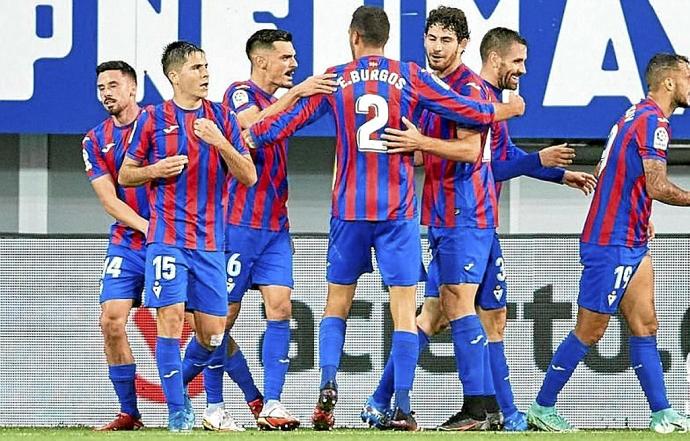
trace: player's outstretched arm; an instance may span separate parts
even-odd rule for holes
[[[646,190],[650,197],[661,202],[669,205],[682,206],[690,206],[690,193],[677,186],[668,180],[667,171],[667,166],[665,161],[653,159],[643,159],[643,165],[646,181]]]
[[[93,188],[104,209],[107,213],[118,221],[129,227],[146,234],[148,229],[148,221],[135,212],[132,208],[117,197],[115,185],[110,175],[104,175],[94,179],[91,183]]]
[[[302,127],[310,125],[330,110],[330,106],[327,95],[322,94],[319,94],[304,98],[300,98],[296,104],[284,112],[258,121],[243,132],[242,137],[249,148],[261,148],[272,144],[276,142],[289,137]]]
[[[338,75],[330,74],[314,75],[288,90],[282,97],[268,107],[260,111],[258,107],[254,106],[242,112],[237,115],[241,125],[242,129],[246,129],[256,122],[260,120],[283,112],[296,104],[299,99],[318,94],[331,94],[337,90],[337,84],[333,79]]]
[[[227,165],[230,173],[241,183],[247,186],[251,186],[255,184],[257,180],[257,175],[255,166],[249,154],[241,154],[223,134],[215,122],[205,118],[199,118],[194,121],[194,133],[202,140],[208,144],[217,148]]]
[[[188,161],[187,155],[176,155],[165,158],[153,164],[144,166],[139,162],[126,156],[119,171],[118,179],[118,183],[123,186],[139,186],[156,179],[163,179],[173,177],[179,175],[183,170]]]
[[[595,176],[591,174],[584,172],[572,171],[568,170],[564,172],[562,183],[572,188],[578,189],[582,191],[585,195],[591,194],[594,190],[596,186],[597,180]]]
[[[566,167],[572,164],[576,155],[574,149],[569,147],[567,143],[557,145],[548,147],[542,149],[538,152],[541,165],[544,167]]]
[[[387,153],[391,154],[400,153],[408,153],[418,151],[433,154],[442,158],[454,161],[463,162],[474,162],[477,158],[480,152],[481,134],[475,131],[463,129],[458,129],[458,139],[444,140],[423,135],[413,123],[409,121],[406,117],[402,117],[402,122],[406,126],[407,130],[400,130],[392,128],[386,128],[384,133],[381,137],[385,140],[384,145],[388,148]]]

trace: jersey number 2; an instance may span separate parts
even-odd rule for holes
[[[388,103],[382,96],[373,94],[366,94],[358,98],[355,104],[355,113],[368,115],[370,108],[374,108],[375,114],[373,118],[365,122],[357,131],[357,142],[358,150],[365,152],[384,153],[388,150],[384,145],[384,140],[371,139],[371,135],[385,126],[388,120],[389,114]]]

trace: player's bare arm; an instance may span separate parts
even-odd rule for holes
[[[563,176],[562,183],[570,187],[581,190],[585,195],[591,194],[594,190],[596,186],[597,180],[595,176],[591,174],[583,172],[572,171],[566,170]]]
[[[524,114],[526,105],[524,100],[521,96],[511,92],[507,103],[494,103],[495,121],[501,121],[520,116]]]
[[[117,197],[115,185],[110,175],[107,174],[95,179],[91,183],[96,194],[103,207],[107,213],[118,221],[129,227],[139,231],[146,235],[148,228],[148,221],[135,212],[132,208]]]
[[[238,181],[247,186],[253,185],[257,180],[257,175],[255,166],[249,155],[241,155],[235,148],[225,137],[216,124],[211,120],[204,118],[199,118],[194,121],[194,133],[202,140],[218,149],[221,155],[228,166],[230,172]]]
[[[256,122],[264,118],[278,114],[294,105],[300,98],[307,97],[321,93],[326,94],[330,94],[336,91],[337,84],[333,79],[338,75],[332,74],[313,75],[287,91],[282,97],[265,109],[261,110],[255,105],[237,114],[242,129],[246,129]]]
[[[539,152],[539,158],[543,167],[566,167],[572,164],[576,155],[574,149],[569,147],[567,143],[565,143],[541,149]]]
[[[119,184],[125,186],[139,186],[156,179],[164,179],[173,177],[179,175],[183,170],[188,161],[187,155],[174,155],[176,156],[167,157],[155,163],[146,166],[139,162],[128,157],[125,158],[119,171],[118,180]]]
[[[677,186],[668,180],[667,171],[667,166],[665,162],[653,159],[644,159],[643,164],[646,180],[646,190],[650,197],[661,202],[669,205],[682,206],[690,206],[690,193]]]
[[[384,144],[388,149],[387,153],[391,154],[398,153],[420,152],[433,154],[446,159],[461,162],[474,162],[480,153],[481,147],[481,134],[475,131],[460,129],[457,132],[458,139],[444,140],[423,135],[414,124],[403,116],[402,120],[407,129],[401,130],[391,128],[387,128],[381,138],[385,140]]]

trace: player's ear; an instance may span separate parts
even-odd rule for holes
[[[489,59],[491,63],[491,65],[494,69],[498,69],[500,67],[501,63],[501,58],[497,52],[495,51],[491,51],[489,55]]]
[[[172,85],[175,85],[179,83],[179,78],[178,73],[174,70],[170,70],[167,75],[168,79]]]
[[[674,90],[675,82],[673,78],[669,77],[667,77],[664,81],[664,86],[668,91],[672,91]]]
[[[470,39],[468,38],[463,38],[459,43],[459,45],[461,49],[461,51],[464,51],[469,43]]]
[[[254,57],[254,61],[256,66],[262,69],[265,69],[267,65],[267,58],[261,55],[255,55]]]

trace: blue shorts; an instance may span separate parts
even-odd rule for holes
[[[226,229],[226,245],[225,257],[227,277],[227,298],[229,303],[240,302],[248,289],[260,286],[274,285],[288,287],[292,289],[294,284],[292,257],[293,253],[291,239],[288,231],[277,232],[246,227],[230,225]]]
[[[484,278],[495,233],[495,229],[484,229],[461,227],[444,228],[434,227],[429,227],[428,233],[429,245],[432,255],[432,259],[429,265],[429,280],[426,286],[426,296],[437,297],[440,285],[475,284],[479,285]]]
[[[503,308],[507,306],[507,290],[506,275],[504,269],[504,262],[501,245],[497,233],[494,237],[485,274],[477,293],[475,304],[485,310],[494,310]]]
[[[224,255],[223,251],[204,251],[179,248],[158,243],[152,243],[147,246],[145,278],[144,305],[148,307],[158,308],[180,303],[186,303],[186,309],[217,316],[226,316],[228,312],[226,286],[226,276]]]
[[[355,283],[362,274],[373,271],[371,249],[375,249],[378,266],[386,286],[413,286],[427,278],[421,256],[421,244],[418,219],[387,221],[345,221],[331,217],[327,263],[327,280],[331,283],[349,285]]]
[[[578,299],[578,305],[589,310],[603,314],[615,314],[619,306],[629,282],[632,278],[642,260],[648,254],[648,247],[644,246],[632,248],[621,246],[603,246],[584,243],[580,243],[580,262],[584,266],[580,282],[580,289]]]
[[[102,275],[100,282],[100,295],[99,302],[103,303],[110,300],[132,300],[135,307],[141,305],[142,297],[142,291],[144,287],[144,280],[146,253],[145,249],[135,251],[123,246],[115,245],[109,245],[103,266]]]

